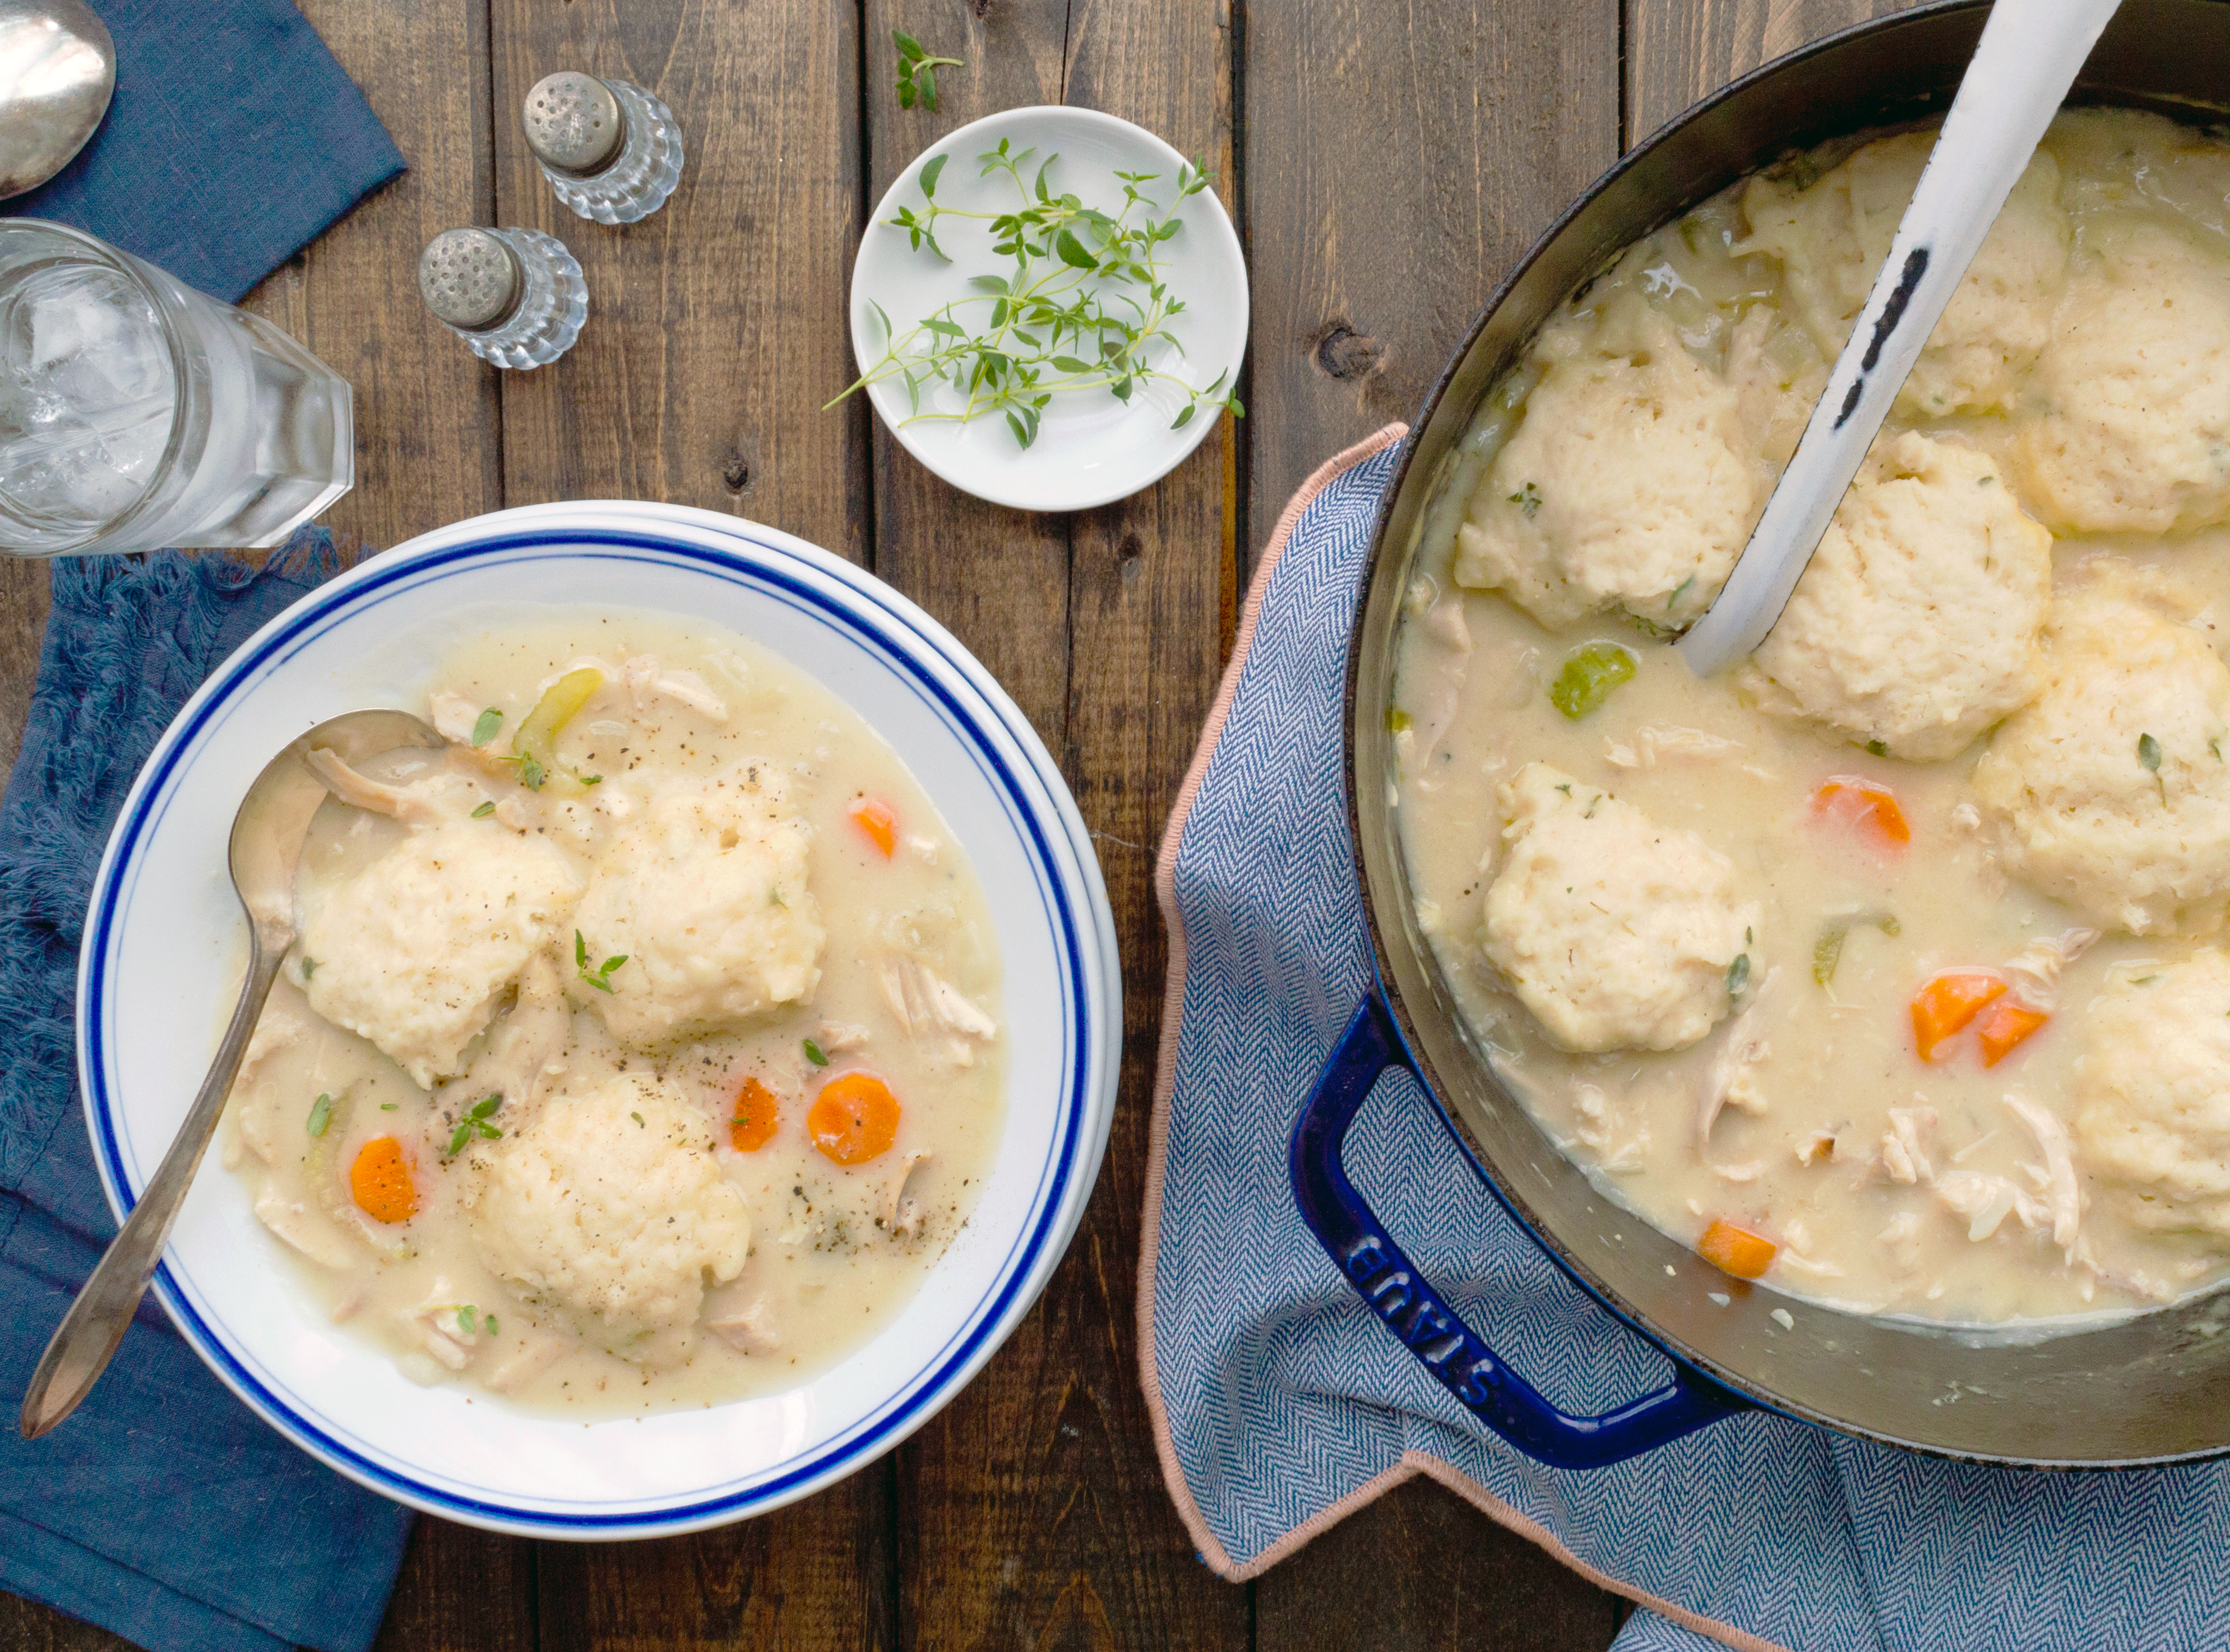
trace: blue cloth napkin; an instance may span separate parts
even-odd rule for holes
[[[1206,1562],[1228,1577],[1251,1577],[1392,1482],[1426,1472],[1606,1585],[1640,1601],[1614,1652],[1708,1652],[1713,1642],[1821,1652],[2069,1652],[2230,1646],[2230,1466],[2116,1474],[2033,1474],[1963,1466],[1862,1442],[1763,1412],[1742,1413],[1614,1468],[1574,1473],[1534,1464],[1473,1421],[1363,1307],[1300,1223],[1287,1181],[1287,1139],[1318,1071],[1369,984],[1370,967],[1343,807],[1342,706],[1345,641],[1379,494],[1395,458],[1385,432],[1286,520],[1249,600],[1248,624],[1163,847],[1159,881],[1171,941],[1172,984],[1152,1137],[1141,1278],[1142,1367],[1170,1489]],[[1565,1410],[1596,1413],[1663,1384],[1668,1362],[1572,1285],[1486,1192],[1407,1074],[1393,1074],[1367,1100],[1348,1142],[1350,1175],[1405,1248],[1518,1371]]]
[[[157,1652],[268,1652],[297,1642],[333,1652],[362,1652],[378,1628],[410,1522],[406,1510],[334,1475],[265,1425],[224,1389],[148,1300],[102,1380],[74,1416],[39,1442],[21,1440],[12,1414],[49,1335],[116,1228],[100,1190],[74,1082],[74,967],[93,873],[127,788],[183,700],[256,627],[339,568],[330,537],[307,529],[260,572],[223,556],[70,559],[54,564],[51,611],[25,740],[0,807],[0,1586],[95,1623]]]
[[[114,96],[102,125],[73,161],[44,186],[0,204],[0,213],[56,220],[90,232],[228,303],[237,300],[369,192],[405,170],[405,161],[358,89],[291,0],[91,0],[114,39],[118,68]]]

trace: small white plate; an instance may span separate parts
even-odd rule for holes
[[[1047,157],[1059,155],[1047,184],[1095,206],[1119,205],[1124,197],[1117,171],[1158,174],[1141,192],[1167,208],[1184,157],[1144,128],[1099,112],[1056,105],[1015,109],[972,123],[931,146],[900,174],[875,210],[856,256],[850,298],[854,355],[862,372],[882,359],[888,345],[877,304],[901,334],[947,304],[982,297],[971,277],[1010,273],[1010,261],[995,255],[983,220],[947,219],[938,237],[954,261],[947,264],[891,223],[901,208],[922,209],[921,169],[938,155],[948,158],[936,184],[938,205],[974,211],[1009,211],[1020,203],[1013,181],[1002,172],[983,178],[977,157],[1006,139],[1013,151],[1034,150],[1026,177]],[[1063,512],[1092,508],[1141,491],[1177,466],[1205,437],[1221,410],[1203,405],[1181,429],[1170,428],[1187,399],[1167,384],[1150,384],[1135,391],[1127,408],[1104,390],[1059,393],[1043,410],[1038,438],[1025,450],[998,413],[961,422],[915,420],[906,384],[894,377],[866,390],[883,422],[912,456],[957,488],[1022,511]],[[1179,232],[1160,247],[1170,293],[1187,307],[1168,326],[1184,353],[1163,350],[1150,365],[1203,390],[1223,374],[1222,390],[1233,388],[1244,352],[1250,314],[1247,273],[1236,233],[1211,187],[1182,203]],[[966,399],[947,384],[922,390],[924,412],[957,410]]]
[[[331,1323],[255,1222],[241,1185],[209,1158],[188,1195],[153,1287],[176,1326],[218,1376],[278,1430],[340,1472],[396,1500],[458,1521],[512,1533],[574,1539],[656,1536],[718,1525],[780,1506],[859,1468],[917,1429],[965,1384],[1030,1308],[1079,1222],[1108,1137],[1119,1059],[1120,986],[1112,919],[1086,829],[1052,761],[1017,708],[946,631],[890,588],[828,552],[758,525],[680,507],[592,502],[515,508],[437,531],[371,559],[302,598],[247,641],[183,707],[132,788],[96,878],[81,957],[77,1027],[81,1091],[104,1187],[119,1218],[139,1196],[176,1132],[235,989],[245,924],[224,873],[226,836],[240,797],[271,753],[309,725],[358,705],[410,705],[439,661],[494,614],[530,617],[538,603],[595,603],[720,624],[758,642],[822,681],[901,753],[977,868],[1003,957],[1010,1061],[1007,1120],[979,1207],[911,1301],[863,1348],[788,1391],[706,1409],[583,1423],[517,1410],[454,1386],[417,1387],[371,1339]]]

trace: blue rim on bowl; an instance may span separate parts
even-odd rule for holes
[[[97,1164],[110,1204],[122,1216],[167,1139],[135,1144],[121,1094],[119,961],[140,877],[190,766],[261,683],[350,622],[399,597],[501,569],[507,577],[558,569],[620,577],[630,569],[734,586],[871,656],[965,748],[1029,868],[1058,978],[1060,1094],[1047,1152],[1006,1250],[944,1339],[892,1377],[880,1398],[824,1440],[729,1480],[611,1507],[590,1499],[485,1493],[374,1444],[281,1379],[213,1311],[176,1237],[154,1287],[177,1327],[223,1382],[280,1432],[345,1475],[411,1506],[474,1525],[526,1534],[580,1538],[668,1534],[726,1522],[782,1506],[861,1467],[920,1426],[971,1378],[1033,1305],[1079,1222],[1108,1137],[1119,1050],[1120,988],[1112,917],[1086,828],[1041,742],[995,681],[939,624],[873,578],[821,550],[758,525],[680,507],[624,504],[541,506],[503,512],[437,532],[371,559],[304,597],[246,642],[182,707],[127,797],[96,876],[81,952],[77,1005],[81,1083]],[[1024,1098],[1010,1094],[1009,1128]]]

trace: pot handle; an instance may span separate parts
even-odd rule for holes
[[[1344,1141],[1365,1097],[1383,1072],[1394,1065],[1416,1070],[1377,990],[1366,996],[1321,1074],[1291,1138],[1289,1173],[1301,1216],[1344,1277],[1389,1329],[1455,1398],[1504,1440],[1543,1464],[1574,1469],[1604,1467],[1647,1451],[1749,1406],[1745,1401],[1676,1359],[1672,1383],[1603,1415],[1580,1417],[1563,1413],[1502,1361],[1421,1274],[1349,1181],[1343,1161]]]

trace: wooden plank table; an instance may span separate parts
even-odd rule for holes
[[[1164,949],[1150,887],[1152,852],[1225,657],[1250,563],[1288,494],[1329,453],[1414,410],[1493,282],[1568,200],[1628,145],[1728,78],[1895,0],[316,0],[303,6],[387,124],[413,168],[265,282],[251,301],[350,378],[358,391],[359,487],[332,511],[333,528],[373,547],[504,505],[610,495],[679,501],[765,520],[869,566],[947,623],[1013,693],[1061,764],[1098,842],[1122,941],[1126,1000],[1122,1101],[1096,1194],[1065,1262],[1032,1315],[969,1390],[906,1445],[847,1482],[770,1517],[685,1539],[623,1546],[523,1542],[421,1520],[381,1639],[392,1651],[682,1647],[1140,1649],[1603,1648],[1623,1606],[1427,1481],[1386,1496],[1250,1586],[1224,1584],[1198,1563],[1162,1487],[1137,1378],[1132,1296]],[[1241,392],[1248,407],[1159,486],[1118,506],[1072,517],[1019,515],[957,495],[901,452],[859,403],[819,410],[850,375],[842,294],[866,213],[899,167],[933,139],[984,113],[1045,100],[1109,109],[1208,158],[1253,265],[1254,326]],[[564,238],[588,272],[593,311],[579,345],[553,369],[503,375],[480,365],[419,308],[412,278],[419,247],[442,227],[526,223]],[[674,107],[689,154],[680,190],[658,216],[617,232],[565,213],[532,167],[515,115],[528,85],[564,66],[636,81]],[[0,565],[0,768],[17,749],[46,603],[42,568]],[[941,74],[942,111],[900,111],[892,88],[894,25],[967,64]],[[122,1642],[31,1604],[0,1595],[0,1647],[88,1649]]]

